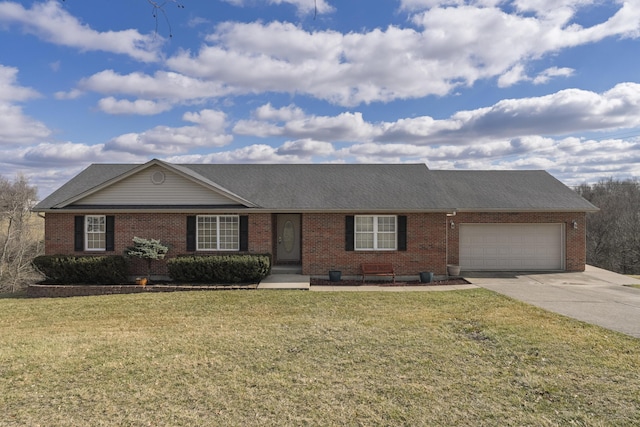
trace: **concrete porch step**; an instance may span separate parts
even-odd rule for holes
[[[274,274],[272,273],[260,282],[258,286],[260,290],[269,289],[310,290],[310,276],[305,276],[298,274]]]
[[[296,274],[298,275],[302,273],[302,269],[300,265],[274,265],[271,270],[271,274],[273,275],[290,274]]]

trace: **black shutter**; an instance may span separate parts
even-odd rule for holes
[[[75,216],[74,231],[74,251],[84,251],[84,216]]]
[[[196,251],[196,216],[187,216],[187,222],[186,245],[186,251]]]
[[[106,232],[105,251],[115,251],[115,234],[114,230],[115,216],[106,216]]]
[[[397,220],[398,224],[398,251],[407,251],[407,216],[398,216]]]
[[[345,251],[354,251],[355,229],[354,222],[355,224],[355,216],[346,216],[345,229]]]
[[[239,251],[248,251],[248,239],[249,235],[248,230],[248,216],[244,215],[239,217]]]

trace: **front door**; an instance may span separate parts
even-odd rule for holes
[[[277,253],[276,262],[291,263],[299,263],[301,259],[301,238],[300,234],[301,216],[298,214],[277,214]]]

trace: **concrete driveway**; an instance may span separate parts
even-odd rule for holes
[[[636,337],[640,339],[640,289],[624,286],[631,284],[640,284],[639,280],[588,265],[585,272],[573,273],[511,273],[465,272],[464,277],[473,284],[550,311]]]

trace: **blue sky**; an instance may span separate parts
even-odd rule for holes
[[[92,0],[0,1],[0,174],[10,179],[18,173],[25,174],[44,197],[90,163],[144,162],[153,158],[182,163],[425,163],[432,169],[545,169],[569,186],[609,178],[636,178],[640,176],[640,1],[562,0],[316,0],[293,0],[182,0],[183,8],[169,0],[155,21],[150,0]]]

